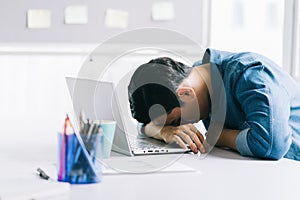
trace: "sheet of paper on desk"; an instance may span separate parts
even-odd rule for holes
[[[13,179],[1,180],[0,187],[0,200],[25,200],[29,199],[44,200],[69,200],[69,192],[70,188],[69,184],[58,182],[43,180],[39,178],[32,175],[35,179],[30,179],[32,180],[19,178]]]
[[[147,173],[172,173],[189,172],[193,172],[202,173],[193,168],[179,162],[175,160],[167,160],[163,158],[157,159],[160,157],[151,156],[147,156],[145,157],[112,157],[109,159],[105,160],[102,162],[103,166],[103,174],[106,175],[130,174]]]
[[[15,162],[8,162],[6,167],[4,167],[0,173],[0,200],[27,200],[31,199],[40,200],[68,200],[69,198],[70,184],[62,182],[58,182],[54,180],[45,180],[41,178],[36,174],[34,170],[36,169],[34,164],[25,164],[17,161]],[[49,165],[49,166],[55,170],[55,165]],[[10,173],[10,169],[14,169],[14,172]],[[18,166],[19,170],[16,170],[16,166]]]

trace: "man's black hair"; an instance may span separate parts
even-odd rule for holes
[[[180,62],[175,61],[170,58],[166,57],[161,57],[152,60],[149,62],[138,67],[134,73],[129,84],[128,88],[128,92],[131,112],[133,117],[139,122],[144,124],[148,124],[153,119],[160,116],[165,113],[169,113],[176,107],[180,107],[181,102],[179,100],[177,96],[176,91],[181,82],[190,74],[192,68]],[[157,104],[161,106],[165,109],[156,109],[150,116],[149,113],[150,108]]]

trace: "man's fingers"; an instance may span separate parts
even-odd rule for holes
[[[179,136],[175,135],[173,137],[173,142],[176,142],[181,148],[186,149],[187,147],[186,148],[186,143],[184,142],[183,141]]]
[[[185,143],[189,145],[190,149],[195,153],[199,152],[198,151],[197,146],[195,145],[193,141],[189,135],[190,134],[187,134],[184,130],[180,130],[180,132],[176,135],[179,136],[184,142],[185,140]]]
[[[207,151],[208,149],[208,147],[207,149],[205,143],[206,145],[206,141],[203,135],[202,135],[198,130],[196,134],[198,135],[198,137],[200,140],[202,144],[203,148],[200,149],[201,153],[205,153],[209,151]]]
[[[188,126],[186,128],[188,129],[187,132],[192,139],[194,141],[201,153],[205,153],[206,152],[203,143],[205,141],[203,136],[199,130],[192,124],[188,124]]]
[[[195,126],[191,124],[190,127],[191,130],[195,133],[196,133],[202,144],[204,141],[204,137],[201,133]]]
[[[163,139],[168,143],[176,142],[179,146],[185,149],[187,144],[194,153],[198,153],[199,149],[201,153],[205,153],[205,149],[203,144],[204,140],[204,138],[202,134],[191,124],[187,124],[182,126],[174,127],[170,127],[166,126],[163,133],[161,133]]]
[[[196,133],[202,144],[205,140],[204,137],[200,132],[200,131],[197,130]]]
[[[189,136],[193,141],[196,145],[196,148],[200,150],[201,153],[204,153],[205,151],[205,149],[200,139],[199,138],[197,133],[196,133],[191,129],[187,130],[186,129],[186,134],[190,135]],[[198,131],[197,129],[196,132]],[[198,152],[197,150],[196,153]]]

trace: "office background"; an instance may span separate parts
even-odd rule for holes
[[[9,0],[0,0],[0,134],[1,138],[0,149],[1,166],[0,175],[0,200],[5,192],[14,194],[18,191],[30,188],[41,192],[40,187],[51,193],[58,189],[65,192],[69,188],[57,186],[50,181],[40,180],[35,173],[37,166],[46,169],[42,164],[57,164],[57,133],[62,130],[66,113],[72,113],[72,103],[65,80],[66,76],[76,77],[82,65],[89,57],[90,52],[101,43],[118,34],[138,28],[149,27],[158,27],[176,31],[191,38],[204,48],[209,47],[230,51],[254,51],[268,56],[280,65],[298,81],[300,74],[300,29],[299,0],[135,0]],[[194,172],[140,174],[104,175],[103,180],[100,184],[71,186],[70,199],[121,199],[125,197],[129,199],[190,199],[194,198],[213,199],[299,199],[299,162],[286,159],[277,161],[263,160],[241,156],[235,152],[215,147],[204,160],[192,154],[180,155],[180,159],[175,155],[166,155],[157,158],[166,158],[188,166],[195,170]],[[138,63],[147,62],[151,57],[160,56],[160,52],[149,51],[118,59],[113,63],[120,69],[106,73],[106,79],[115,80],[132,67],[137,67]],[[177,50],[192,58],[190,62],[200,59],[202,52],[196,51],[183,41],[170,37],[166,46]],[[110,57],[124,45],[130,45],[131,41],[115,40],[113,45],[91,60]],[[62,194],[50,199],[65,199]],[[166,40],[158,38],[155,42],[162,44]],[[153,192],[149,192],[149,188],[154,188]],[[144,41],[150,40],[152,35]]]
[[[13,131],[15,125],[29,129],[33,129],[38,124],[42,124],[44,128],[41,132],[51,142],[52,137],[61,127],[61,122],[65,115],[71,108],[71,100],[65,82],[65,76],[76,76],[82,64],[92,49],[105,40],[117,34],[137,28],[150,27],[157,27],[171,29],[186,35],[204,47],[209,47],[232,51],[254,51],[265,55],[273,59],[297,79],[299,75],[299,17],[298,13],[299,7],[298,0],[226,0],[191,0],[187,1],[177,0],[150,0],[145,1],[131,0],[127,1],[107,0],[89,0],[40,1],[36,0],[22,1],[14,0],[10,1],[0,0],[0,27],[0,90],[1,94],[0,103],[0,118],[4,125],[3,135]],[[50,12],[51,22],[47,28],[28,28],[28,10],[37,10],[38,17],[42,8]],[[87,22],[80,24],[65,24],[65,8],[77,5],[87,8]],[[116,21],[108,22],[106,20],[108,10],[112,11]],[[179,41],[174,41],[173,44],[180,48],[189,48]],[[118,19],[123,22],[118,24]],[[128,60],[128,65],[133,60]],[[121,44],[125,41],[117,41]]]
[[[32,0],[26,1],[12,0],[10,1],[2,1],[3,5],[0,9],[2,17],[0,20],[1,29],[0,38],[0,42],[27,43],[35,43],[39,42],[48,43],[100,43],[116,34],[121,32],[143,27],[157,27],[166,28],[178,31],[192,38],[199,43],[204,43],[203,38],[205,33],[202,20],[204,19],[203,15],[205,15],[204,7],[205,1],[190,0],[187,2],[181,0],[163,1],[160,2],[171,2],[175,12],[175,17],[171,20],[158,21],[152,20],[151,11],[153,4],[161,1],[148,0],[144,1],[134,0],[123,1],[115,0],[90,0],[86,1],[82,0],[62,0],[46,1]],[[31,9],[48,9],[51,13],[51,25],[49,28],[37,30],[27,28],[26,17],[27,11]],[[80,25],[76,24],[65,24],[65,18],[64,14],[67,6],[78,5],[86,6],[88,11],[88,22]],[[105,25],[106,12],[110,9],[127,12],[128,16],[128,25],[124,28],[112,28]]]

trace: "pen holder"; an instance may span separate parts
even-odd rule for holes
[[[57,166],[58,174],[58,181],[68,182],[72,184],[79,184],[96,183],[101,181],[102,175],[102,171],[100,163],[96,158],[101,148],[101,135],[99,134],[92,135],[90,139],[85,142],[75,134],[65,135],[67,134],[58,133],[58,162]]]

